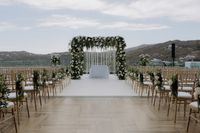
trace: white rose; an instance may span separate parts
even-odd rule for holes
[[[156,85],[160,85],[161,83],[161,82],[156,80],[155,83]]]
[[[194,99],[198,99],[198,95],[195,91],[194,94]]]
[[[158,80],[160,78],[157,76],[155,76],[155,79]]]
[[[195,93],[196,91],[199,95],[200,93],[200,87],[196,87],[195,89]]]
[[[21,83],[22,85],[23,90],[25,87],[25,81],[22,81]]]
[[[156,85],[155,90],[159,91],[159,87],[157,86]]]
[[[198,99],[198,95],[200,95],[200,87],[196,87],[195,89],[194,96],[195,99]]]
[[[168,84],[171,86],[173,82],[171,79],[168,81]]]

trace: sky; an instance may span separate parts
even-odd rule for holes
[[[47,53],[68,51],[69,46],[68,45],[71,40],[74,36],[122,36],[125,40],[128,48],[138,46],[144,44],[151,44],[169,41],[170,40],[196,40],[200,39],[200,0],[0,0],[0,51],[26,51],[34,53],[46,54]]]

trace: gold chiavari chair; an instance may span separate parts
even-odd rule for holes
[[[14,109],[14,103],[12,102],[6,101],[5,100],[3,105],[2,101],[0,104],[0,129],[1,129],[0,131],[4,129],[2,128],[6,126],[4,125],[9,125],[6,123],[10,123],[10,120],[13,119],[14,127],[15,127],[15,131],[16,133],[18,132],[17,127],[15,116]],[[1,101],[1,98],[0,100]],[[10,114],[12,115],[9,115]]]
[[[15,118],[14,109],[14,103],[12,102],[7,101],[7,97],[10,90],[8,88],[6,83],[6,78],[5,78],[6,76],[1,74],[0,77],[0,132],[4,132],[3,131],[5,127],[10,129],[10,127],[7,127],[11,121],[12,119],[14,124],[15,130],[16,133],[17,133],[17,126]]]
[[[178,79],[178,77],[181,77],[177,75],[179,74],[176,74],[175,77],[177,80],[178,81],[174,82],[173,83],[171,86],[171,94],[169,96],[169,102],[168,107],[167,116],[169,116],[169,114],[171,103],[174,103],[175,104],[174,119],[174,123],[176,123],[177,114],[178,106],[178,105],[183,104],[184,106],[184,118],[186,115],[186,111],[187,103],[188,105],[189,101],[192,101],[193,97],[193,95],[187,92],[179,91],[178,89],[180,84],[177,82],[181,80]]]
[[[32,77],[27,81],[26,82],[23,87],[23,91],[26,92],[26,93],[31,95],[31,99],[33,99],[34,103],[35,111],[37,111],[37,97],[39,98],[40,106],[42,106],[42,103],[41,92],[40,92],[42,88],[40,84],[40,75],[39,71],[33,71]]]
[[[153,106],[155,106],[157,97],[159,98],[158,103],[158,111],[160,110],[161,102],[164,98],[166,102],[168,100],[166,100],[169,94],[170,90],[169,85],[168,87],[168,82],[166,82],[167,77],[166,77],[165,73],[164,75],[161,69],[160,74],[156,74],[158,77],[157,81],[158,80],[160,82],[160,86],[158,86],[155,82],[155,87],[157,87],[153,90],[155,91],[154,93]]]
[[[189,109],[190,107],[188,120],[187,127],[187,133],[189,130],[191,119],[194,119],[195,121],[200,123],[200,95],[198,95],[198,97],[197,101],[194,101],[189,104]]]
[[[16,81],[14,82],[16,82],[15,86],[15,90],[14,91],[9,93],[8,96],[8,101],[10,101],[14,103],[16,108],[17,114],[17,116],[18,124],[20,124],[20,119],[19,121],[20,117],[20,110],[23,105],[24,101],[26,104],[26,106],[28,118],[30,117],[28,102],[28,96],[25,92],[24,94],[22,83],[23,80],[22,75],[21,73],[15,75],[12,75],[16,77]]]

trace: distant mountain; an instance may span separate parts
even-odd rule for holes
[[[200,60],[200,40],[183,41],[175,40],[174,41],[170,41],[162,43],[147,45],[142,45],[144,46],[136,49],[127,49],[126,52],[127,56],[127,60],[128,64],[133,64],[137,63],[139,59],[139,55],[142,54],[149,54],[151,59],[156,58],[156,59],[160,59],[166,61],[171,61],[171,44],[174,43],[176,44],[176,59],[183,58],[187,56],[188,55],[194,56],[195,57],[194,60]]]
[[[171,44],[174,43],[176,44],[176,59],[183,58],[187,56],[187,55],[194,56],[194,60],[199,60],[200,62],[200,40],[183,41],[175,40],[174,41],[170,41],[162,43],[145,45],[147,44],[137,46],[139,47],[128,48],[126,49],[127,59],[127,63],[130,65],[135,64],[138,62],[140,53],[141,54],[149,54],[151,59],[155,59],[153,58],[160,59],[166,61],[171,61]],[[35,54],[24,51],[13,51],[9,52],[0,52],[0,66],[45,66],[50,65],[50,61],[52,53],[50,54]],[[62,64],[67,65],[70,61],[70,57],[68,52],[63,52],[61,53],[55,53],[60,55],[61,60]]]
[[[0,52],[0,66],[47,66],[51,65],[50,62],[51,58],[51,54],[35,54],[24,51],[12,51],[8,52],[9,51],[5,52]],[[67,51],[66,53],[62,52],[64,53],[56,53],[60,55],[61,60],[62,64],[69,64],[69,57]]]
[[[128,51],[128,53],[132,51],[134,51],[138,49],[144,48],[145,47],[149,45],[146,44],[142,44],[144,45],[135,46],[137,47],[128,48],[125,50],[127,54]]]

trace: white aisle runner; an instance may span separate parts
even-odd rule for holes
[[[71,81],[70,85],[65,88],[64,88],[63,92],[59,93],[58,92],[58,96],[138,96],[138,94],[134,93],[134,92],[130,85],[124,80],[118,80],[116,76],[110,74],[108,79],[90,79],[88,75],[83,75],[81,79],[82,80],[71,80]]]

